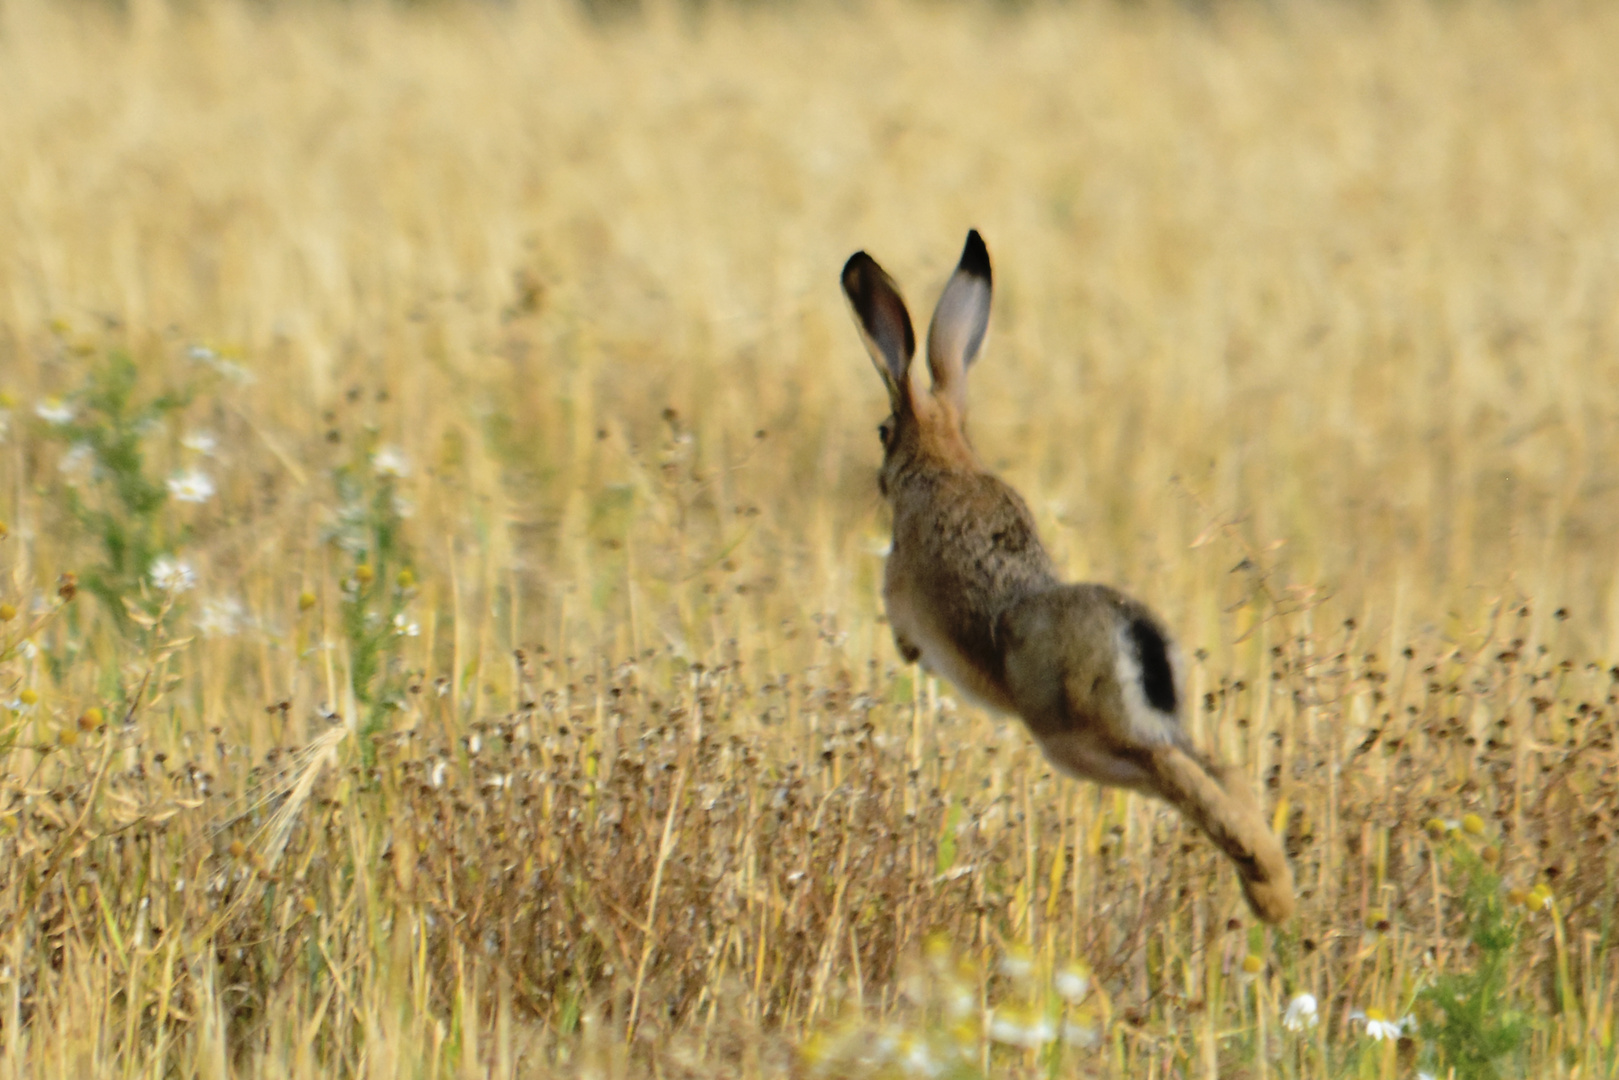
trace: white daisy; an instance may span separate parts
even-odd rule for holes
[[[1089,978],[1086,972],[1078,967],[1070,966],[1058,972],[1054,978],[1054,986],[1058,994],[1069,1002],[1077,1003],[1085,997],[1089,989]]]
[[[187,562],[163,554],[154,560],[149,572],[150,579],[155,587],[163,591],[173,593],[183,592],[193,588],[196,582],[196,574]]]
[[[1310,993],[1300,993],[1290,1001],[1284,1013],[1282,1023],[1285,1029],[1296,1032],[1315,1027],[1319,1021],[1317,999]]]
[[[216,491],[215,485],[209,476],[201,471],[193,469],[174,474],[167,481],[167,486],[172,497],[179,501],[203,504],[213,497]]]
[[[217,438],[213,433],[205,430],[200,430],[189,433],[182,437],[181,444],[184,448],[206,456],[212,456],[217,448],[218,443]]]
[[[1033,1016],[1022,1016],[998,1011],[991,1021],[989,1035],[992,1040],[1029,1049],[1036,1049],[1055,1040],[1057,1033],[1054,1026],[1048,1018]]]
[[[48,398],[36,405],[35,412],[42,419],[54,426],[60,426],[71,422],[75,416],[75,412],[72,406],[57,398]]]
[[[1389,1039],[1398,1039],[1412,1024],[1412,1019],[1408,1017],[1395,1021],[1388,1020],[1380,1010],[1374,1008],[1363,1011],[1357,1011],[1351,1014],[1351,1020],[1363,1020],[1366,1025],[1366,1036],[1374,1041],[1381,1041]]]
[[[386,478],[403,478],[408,476],[410,472],[409,461],[397,446],[385,445],[372,454],[372,466],[377,475]]]
[[[913,1038],[902,1047],[900,1061],[901,1068],[907,1075],[931,1078],[943,1076],[946,1071],[946,1062],[933,1054],[926,1042],[920,1039]]]
[[[196,345],[187,350],[191,360],[212,369],[229,381],[245,385],[253,381],[253,374],[239,364],[223,358],[214,350],[205,346]]]
[[[206,637],[233,637],[249,623],[246,607],[238,598],[228,596],[204,600],[195,621],[198,629]]]
[[[1368,1020],[1366,1034],[1375,1041],[1381,1041],[1385,1039],[1397,1039],[1403,1030],[1397,1022],[1382,1020]]]
[[[1015,979],[1025,979],[1033,972],[1033,962],[1031,957],[1021,949],[1013,949],[1004,954],[999,962],[1002,972]]]

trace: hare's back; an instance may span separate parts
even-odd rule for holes
[[[942,472],[913,479],[895,500],[894,543],[885,574],[886,611],[903,646],[912,646],[929,669],[946,677],[978,702],[1007,712],[1013,709],[1004,685],[1002,654],[996,639],[996,623],[1004,612],[1028,594],[1053,588],[1056,580],[1028,509],[1012,489],[988,474]]]
[[[1026,504],[1014,489],[990,474],[961,471],[934,474],[907,485],[895,502],[894,555],[889,564],[890,585],[902,576],[938,607],[951,609],[951,622],[986,639],[993,633],[993,621],[1019,597],[1055,586],[1054,570]]]

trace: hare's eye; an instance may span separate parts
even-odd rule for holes
[[[890,428],[887,423],[883,423],[878,427],[878,432],[881,443],[886,446],[890,437]]]

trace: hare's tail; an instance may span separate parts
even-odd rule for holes
[[[1157,792],[1202,830],[1236,865],[1249,906],[1260,919],[1273,924],[1289,918],[1294,910],[1294,878],[1281,845],[1268,826],[1258,803],[1245,778],[1235,768],[1204,764],[1180,746],[1167,744],[1151,750],[1151,768]]]

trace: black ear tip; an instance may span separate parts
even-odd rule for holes
[[[915,351],[915,336],[908,312],[894,284],[879,264],[864,251],[858,251],[846,261],[841,276],[842,287],[866,333],[887,353],[897,355],[902,351],[902,359],[908,361]],[[903,377],[903,362],[895,374],[896,379]]]
[[[958,266],[960,270],[988,282],[992,281],[991,265],[987,248],[977,229],[971,229],[968,234]]]
[[[877,266],[876,261],[863,250],[853,254],[846,262],[841,273],[841,280],[844,290],[852,296],[862,292],[867,286],[870,268]]]

